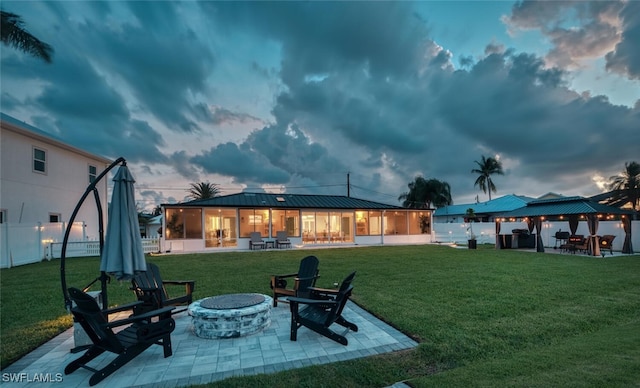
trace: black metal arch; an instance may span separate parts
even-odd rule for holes
[[[65,307],[67,311],[71,311],[72,303],[67,290],[65,267],[66,252],[69,236],[74,222],[78,212],[89,194],[93,192],[98,212],[99,244],[100,254],[102,254],[104,239],[103,212],[98,190],[96,186],[112,169],[121,164],[126,166],[126,160],[121,156],[109,166],[92,182],[89,185],[76,206],[69,220],[65,233],[61,250],[61,262],[60,266],[62,290],[64,299]],[[102,309],[108,308],[107,290],[107,284],[111,278],[102,270],[100,276],[95,279],[84,288],[85,291],[98,280],[101,280],[102,302]]]

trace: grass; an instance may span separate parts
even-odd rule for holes
[[[277,385],[307,387],[380,387],[407,380],[412,386],[636,386],[640,383],[640,255],[601,259],[574,255],[545,254],[495,249],[491,246],[479,246],[478,250],[454,249],[444,246],[389,246],[295,251],[232,252],[159,256],[147,258],[159,265],[165,278],[196,280],[195,299],[224,293],[247,292],[269,293],[269,273],[291,273],[304,255],[315,254],[320,260],[320,286],[330,286],[353,270],[357,270],[353,300],[371,312],[421,342],[417,349],[331,364],[303,368],[273,374],[232,378],[208,385],[232,387]],[[59,261],[54,261],[1,270],[1,339],[2,367],[6,366],[71,325],[71,317],[64,311],[60,281]],[[98,275],[99,262],[97,257],[67,260],[68,285],[82,287]],[[109,304],[120,304],[134,300],[128,284],[114,280],[109,286]]]

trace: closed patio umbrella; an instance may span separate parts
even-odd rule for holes
[[[88,196],[93,193],[97,209],[98,217],[99,237],[100,251],[102,254],[104,243],[103,212],[97,184],[114,168],[120,164],[125,164],[125,159],[121,157],[112,163],[90,183],[74,209],[68,222],[64,236],[61,250],[60,265],[61,283],[65,304],[65,308],[70,311],[72,304],[67,288],[66,273],[66,258],[67,248],[72,227],[78,213]],[[88,290],[92,284],[99,280],[101,281],[101,285],[103,308],[107,308],[108,304],[106,292],[107,284],[110,278],[105,272],[101,272],[100,276],[87,285],[83,290]]]
[[[114,185],[111,202],[108,213],[108,221],[104,247],[101,256],[101,271],[113,275],[119,280],[129,279],[139,272],[146,271],[146,263],[140,234],[138,218],[134,192],[134,179],[124,162],[113,179]]]

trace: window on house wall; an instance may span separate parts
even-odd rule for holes
[[[355,211],[356,233],[357,236],[378,235],[382,235],[382,219],[383,219],[381,211]],[[389,218],[389,213],[385,217],[385,229],[388,230],[389,226],[387,221]],[[395,228],[395,224],[393,227]]]
[[[385,235],[396,235],[400,234],[405,235],[407,234],[407,211],[386,211],[384,219],[384,229]]]
[[[430,219],[431,213],[428,211],[408,211],[409,223],[409,234],[429,234],[431,231],[431,217]]]
[[[178,208],[180,209],[167,209],[165,214],[166,218],[166,232],[165,234],[167,239],[202,239],[203,234],[202,221],[202,209]]]
[[[205,236],[205,247],[222,247],[237,246],[236,219],[236,209],[230,209],[218,208],[216,209],[205,209],[205,222],[204,226]]]
[[[300,237],[300,230],[299,226],[300,222],[300,210],[271,210],[271,228],[272,226],[271,235],[276,236],[276,231],[286,231],[288,236],[295,237]]]
[[[36,148],[34,146],[33,151],[33,171],[36,172],[42,173],[46,173],[46,151],[42,149]]]
[[[285,216],[285,229],[288,235],[295,237],[300,237],[301,233],[300,230],[300,210],[287,210]]]
[[[183,212],[185,220],[185,239],[203,239],[202,216],[202,209],[185,209],[185,211]]]
[[[329,212],[329,232],[330,230],[329,237],[330,241],[334,242],[338,242],[343,240],[342,228],[341,217],[342,212]]]
[[[184,219],[182,215],[182,209],[166,209],[165,219],[166,221],[166,231],[165,235],[167,239],[180,239],[184,238]]]
[[[315,242],[316,237],[315,216],[315,212],[303,211],[302,214],[302,237],[303,243],[311,243]]]
[[[354,212],[343,212],[341,216],[341,237],[342,241],[347,242],[353,242],[353,222]]]
[[[6,209],[0,209],[0,224],[8,222],[7,218]]]
[[[364,236],[369,234],[368,212],[366,211],[356,211],[356,235],[360,236]]]
[[[49,216],[49,222],[52,223],[57,223],[61,222],[61,215],[58,213],[50,213]]]
[[[315,232],[316,242],[320,242],[325,243],[329,241],[330,235],[329,212],[315,212],[315,228],[316,228]]]
[[[424,216],[425,212],[410,211],[408,212],[409,224],[409,234],[421,234],[421,227],[422,217]]]
[[[240,237],[250,237],[251,232],[260,232],[262,237],[269,237],[269,209],[239,209],[240,221]]]
[[[382,212],[378,211],[370,211],[369,214],[369,235],[381,235],[382,233]]]
[[[95,180],[97,176],[97,167],[95,166],[89,165],[88,167],[89,179],[89,183],[93,183]]]

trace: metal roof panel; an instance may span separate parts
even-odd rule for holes
[[[282,208],[323,209],[367,209],[372,210],[405,209],[399,206],[380,203],[351,197],[331,195],[283,194],[261,193],[255,193],[243,192],[229,195],[214,197],[209,199],[197,200],[176,204],[163,204],[163,206],[182,207],[186,206],[193,207],[199,206],[208,207],[259,207]]]
[[[630,212],[622,209],[601,204],[584,197],[565,197],[563,198],[534,201],[530,202],[527,206],[510,212],[506,212],[501,216],[510,217],[525,217],[548,216],[564,215],[583,214],[630,214]]]
[[[500,213],[509,211],[526,206],[527,203],[533,200],[532,198],[524,196],[519,196],[512,194],[510,195],[506,195],[486,202],[471,204],[452,205],[439,208],[434,211],[434,217],[443,216],[460,216],[466,214],[467,209],[472,208],[477,216],[488,214]]]

